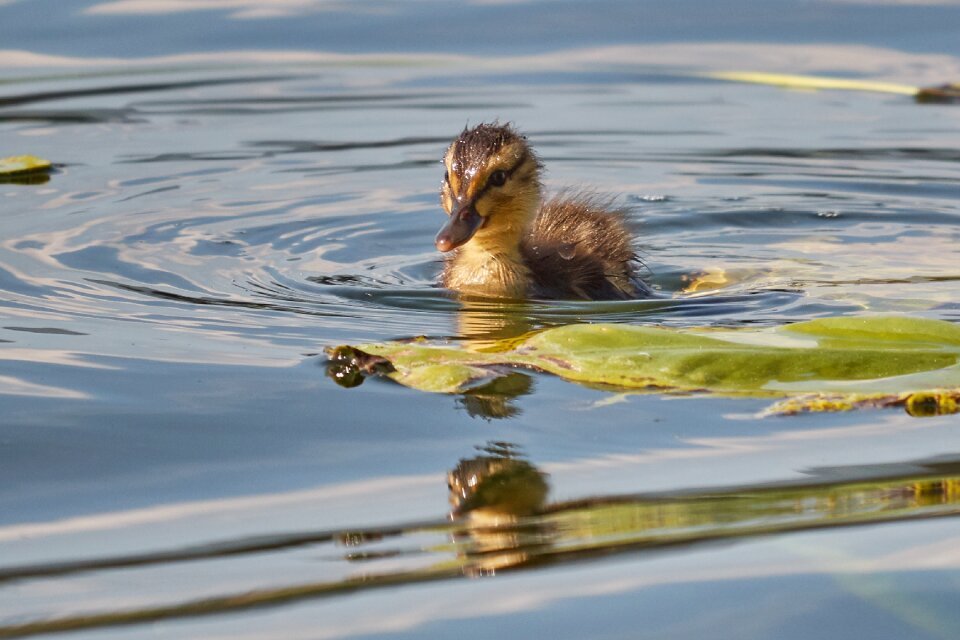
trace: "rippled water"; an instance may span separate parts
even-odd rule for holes
[[[516,637],[660,637],[803,638],[807,637],[954,638],[957,630],[960,423],[955,415],[919,419],[894,411],[758,419],[764,400],[620,395],[523,372],[494,389],[458,397],[423,394],[376,380],[345,390],[327,378],[324,346],[425,335],[458,340],[573,322],[657,323],[672,326],[772,325],[819,317],[885,312],[960,321],[960,108],[916,104],[902,95],[799,91],[705,80],[692,71],[747,67],[933,83],[958,79],[958,52],[921,35],[959,10],[889,6],[872,15],[904,18],[902,40],[882,47],[873,21],[848,34],[850,45],[827,44],[820,21],[793,44],[766,44],[733,29],[722,42],[685,43],[666,28],[660,46],[612,27],[633,9],[613,2],[580,41],[564,44],[545,32],[522,44],[416,45],[415,27],[380,43],[358,16],[385,30],[378,8],[410,25],[438,8],[434,2],[300,13],[299,3],[274,3],[274,17],[225,13],[150,13],[145,3],[86,3],[89,14],[46,3],[75,34],[61,43],[48,32],[37,49],[11,30],[0,85],[0,155],[34,154],[56,163],[49,180],[0,181],[0,637],[73,630],[79,637]],[[630,302],[463,303],[434,285],[440,265],[432,240],[444,217],[437,201],[443,149],[465,123],[511,120],[526,133],[546,165],[548,190],[572,185],[614,195],[626,207],[656,298]],[[166,25],[166,34],[186,38],[200,17],[227,28],[226,45],[194,47],[144,31],[142,49],[95,39],[103,25]],[[452,487],[492,474],[508,488],[498,507],[450,516]],[[335,56],[295,35],[312,23],[323,33],[333,23],[360,37]],[[481,29],[503,16],[516,30],[531,8],[521,3],[468,8]],[[0,6],[29,35],[28,3]],[[533,3],[566,19],[573,6]],[[750,17],[778,30],[781,21],[767,14]],[[857,13],[856,4],[826,4],[835,12]],[[292,33],[286,54],[270,43]],[[683,16],[653,12],[654,25]]]

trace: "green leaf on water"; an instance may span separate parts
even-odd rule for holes
[[[50,180],[51,162],[34,156],[23,155],[0,158],[0,184],[38,185],[44,184]]]
[[[52,166],[50,161],[33,156],[27,155],[0,158],[0,177],[42,172],[48,171]]]
[[[482,386],[518,367],[547,372],[578,383],[636,392],[692,393],[779,398],[767,413],[790,414],[808,411],[831,411],[870,407],[903,406],[915,416],[955,412],[960,398],[960,326],[943,321],[904,317],[876,316],[857,318],[830,318],[765,329],[708,330],[603,324],[577,324],[543,330],[480,351],[423,342],[392,342],[327,349],[332,368],[380,374],[409,387],[430,392],[463,393]]]

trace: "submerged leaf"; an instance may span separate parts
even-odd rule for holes
[[[778,402],[766,409],[761,415],[793,415],[801,413],[844,411],[866,408],[874,408],[903,407],[908,414],[915,417],[926,417],[958,413],[960,398],[960,388],[913,392],[878,394],[858,394],[854,393],[842,394],[810,394],[793,397]]]
[[[598,324],[578,324],[544,330],[511,341],[503,348],[477,352],[425,343],[384,343],[328,350],[333,362],[342,362],[344,353],[359,353],[388,362],[392,368],[377,371],[402,384],[425,391],[461,393],[509,373],[508,367],[522,367],[551,373],[574,382],[638,391],[688,392],[789,398],[773,406],[767,413],[792,414],[807,411],[835,411],[866,407],[905,406],[913,416],[955,412],[960,391],[960,327],[944,321],[882,316],[859,318],[827,318],[769,329],[709,330]]]

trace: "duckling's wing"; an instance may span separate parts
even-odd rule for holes
[[[590,194],[573,194],[565,193],[543,204],[521,247],[528,267],[533,275],[538,295],[551,298],[626,299],[649,295],[649,288],[642,284],[635,270],[637,258],[631,244],[632,238],[624,223],[624,211],[611,207],[610,203]]]

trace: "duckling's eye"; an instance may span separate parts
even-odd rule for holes
[[[447,171],[445,171],[443,179],[443,181],[445,184],[449,184],[449,172]]]
[[[498,187],[504,185],[507,179],[507,173],[502,170],[498,170],[491,173],[488,179],[488,184]]]

